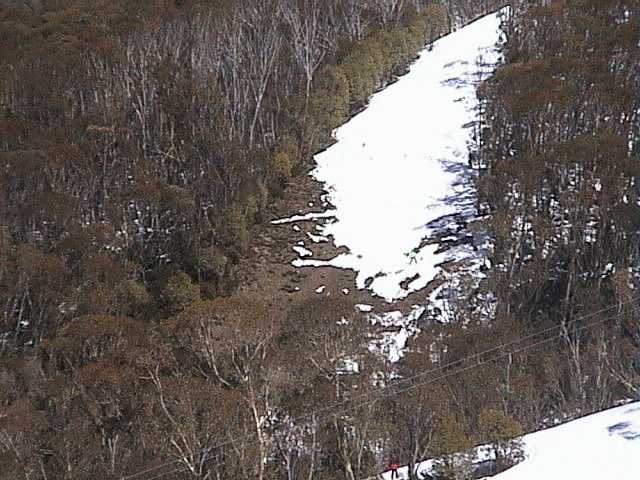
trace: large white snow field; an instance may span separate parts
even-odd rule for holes
[[[333,235],[336,245],[348,247],[349,251],[329,261],[298,259],[293,263],[298,266],[334,266],[358,271],[357,286],[363,288],[368,277],[376,277],[370,287],[374,293],[392,302],[422,288],[438,273],[438,266],[447,256],[435,253],[438,245],[427,245],[420,249],[421,240],[430,234],[430,223],[454,214],[468,214],[474,202],[475,194],[468,163],[468,146],[471,136],[470,123],[476,119],[477,100],[475,90],[479,78],[491,71],[498,58],[496,45],[500,38],[500,13],[485,17],[439,40],[423,51],[408,73],[397,82],[373,96],[367,109],[336,130],[337,143],[315,157],[318,166],[311,174],[327,186],[329,203],[336,208],[330,212],[337,220],[322,226],[322,235]],[[403,288],[400,283],[412,278],[411,282]]]
[[[597,413],[556,427],[530,434],[524,437],[525,450],[528,458],[523,462],[492,478],[498,480],[640,480],[640,401]]]

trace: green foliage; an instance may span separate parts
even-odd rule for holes
[[[309,99],[309,116],[306,127],[305,139],[313,152],[329,140],[331,132],[345,121],[349,112],[350,95],[349,84],[345,71],[339,66],[330,66],[320,72],[314,89]]]
[[[467,451],[472,447],[472,441],[454,415],[448,413],[439,422],[437,428],[437,438],[438,440],[437,449],[444,455],[434,461],[433,468],[434,477],[438,480],[466,480],[470,477],[472,468],[470,455]]]
[[[481,162],[486,168],[479,186],[480,201],[490,210],[489,233],[495,240],[492,264],[504,266],[490,271],[488,283],[496,296],[497,318],[515,318],[524,330],[570,324],[579,317],[592,315],[611,305],[628,301],[626,294],[616,288],[615,273],[637,271],[634,251],[640,239],[640,208],[635,200],[639,160],[637,129],[627,120],[636,116],[640,103],[638,96],[640,77],[635,73],[640,55],[640,29],[628,14],[638,8],[631,2],[626,13],[609,1],[566,2],[554,1],[533,7],[519,5],[505,28],[507,41],[503,48],[505,62],[480,90],[485,125],[481,127]],[[550,361],[545,370],[548,383],[553,379],[557,408],[566,409],[568,404],[583,412],[602,408],[620,394],[621,386],[603,379],[597,359],[604,353],[599,334],[580,334],[580,350],[557,354],[570,360],[559,368]],[[617,349],[610,346],[625,341],[612,330],[608,331],[606,355]],[[548,409],[547,386],[532,395]],[[573,340],[573,332],[563,334],[567,343]],[[622,370],[628,362],[617,359]]]
[[[447,33],[449,29],[449,13],[444,5],[435,3],[431,3],[425,7],[421,12],[410,17],[408,21],[408,25],[410,30],[414,31],[416,36],[427,41],[432,41]]]
[[[117,264],[136,263],[140,277],[154,278],[166,261],[196,277],[196,252],[200,245],[217,245],[234,263],[249,243],[248,227],[261,219],[268,203],[305,164],[311,154],[331,142],[331,132],[346,120],[353,108],[360,108],[372,93],[392,78],[425,42],[415,26],[429,23],[428,7],[418,14],[407,6],[389,31],[377,28],[378,22],[367,17],[361,41],[348,40],[345,32],[334,31],[339,49],[328,48],[314,74],[308,99],[304,75],[297,65],[295,45],[282,45],[268,75],[259,112],[254,99],[244,101],[231,91],[261,91],[249,67],[253,57],[238,63],[233,83],[228,68],[206,68],[213,52],[198,35],[235,28],[251,29],[246,22],[228,23],[227,13],[247,14],[239,1],[229,1],[219,8],[167,0],[146,0],[133,6],[124,0],[51,0],[41,9],[10,9],[0,12],[0,49],[11,54],[2,58],[0,72],[1,109],[0,128],[0,182],[6,195],[0,195],[0,221],[10,225],[15,245],[36,242],[42,251],[64,256],[77,287],[85,293],[79,303],[85,312],[119,312],[112,286],[81,283],[84,258],[108,249]],[[247,133],[254,121],[257,141],[248,146]],[[184,45],[180,55],[167,44]],[[225,35],[230,48],[237,34]],[[363,16],[375,15],[375,11],[364,9]],[[231,285],[233,270],[225,269]],[[285,31],[288,24],[275,22]]]
[[[522,429],[518,422],[501,411],[490,408],[485,408],[480,413],[478,423],[478,435],[484,440],[490,442],[501,442],[513,439],[522,434]]]
[[[463,451],[468,449],[472,446],[472,442],[469,436],[465,432],[462,426],[453,414],[447,414],[439,421],[437,428],[439,441],[438,448],[442,453],[453,453]]]
[[[227,241],[229,245],[237,246],[240,250],[244,250],[247,246],[249,237],[247,217],[240,205],[235,204],[229,208],[225,217],[224,227],[227,233]]]
[[[285,179],[289,179],[292,174],[293,162],[289,152],[278,148],[274,155],[274,166],[276,171],[279,176]]]
[[[268,207],[271,200],[270,189],[265,181],[257,181],[256,189],[254,194],[257,200],[258,210],[258,217],[256,220],[259,222],[263,221],[262,215]]]
[[[299,160],[299,150],[296,144],[292,138],[288,136],[284,136],[280,141],[278,146],[275,150],[273,157],[273,161],[275,170],[278,175],[285,180],[290,179],[293,173],[293,169]]]
[[[246,200],[245,207],[245,212],[244,217],[245,215],[247,225],[253,225],[256,221],[260,208],[258,196],[254,194],[249,194]]]
[[[44,10],[0,9],[0,288],[1,317],[0,410],[8,413],[0,424],[0,435],[12,451],[0,449],[0,471],[16,478],[121,478],[154,465],[157,459],[179,462],[199,478],[283,478],[290,438],[277,435],[281,420],[374,388],[369,375],[335,375],[357,361],[362,371],[379,372],[378,362],[366,348],[368,327],[347,298],[316,298],[294,310],[281,300],[235,297],[232,293],[245,273],[238,268],[253,223],[260,220],[275,192],[306,167],[310,154],[329,143],[332,131],[407,65],[428,38],[429,7],[414,15],[408,5],[382,30],[375,10],[362,3],[361,31],[354,35],[341,28],[344,3],[339,0],[316,18],[333,37],[316,45],[323,50],[313,79],[306,79],[293,42],[281,41],[265,74],[262,51],[273,19],[278,38],[287,38],[291,26],[278,16],[252,16],[252,7],[298,8],[304,17],[315,2],[148,0],[46,0]],[[349,469],[363,479],[376,471],[377,445],[388,440],[386,411],[380,406],[338,419],[330,436],[318,428],[313,445],[296,443],[295,478],[317,478],[321,462],[329,479]],[[421,429],[423,448],[431,448],[432,408],[448,398],[442,393],[427,407],[413,394],[404,418],[426,420]],[[246,443],[215,450],[225,465],[211,457],[211,442],[255,430],[264,452]],[[260,426],[269,410],[283,413]],[[447,430],[449,448],[460,448]],[[307,452],[319,452],[311,462]]]
[[[341,69],[344,71],[349,84],[350,100],[352,104],[360,104],[365,103],[368,98],[375,90],[377,86],[379,72],[375,63],[375,56],[369,51],[363,48],[363,51],[355,51],[345,58],[340,65]]]
[[[499,410],[489,408],[485,408],[480,413],[478,421],[478,429],[477,433],[478,441],[483,444],[489,443],[495,455],[496,463],[499,469],[507,468],[517,463],[522,460],[524,454],[521,440],[517,438],[522,435],[522,427],[517,421]]]
[[[343,59],[340,65],[344,72],[349,85],[350,103],[356,105],[363,104],[375,90],[404,69],[409,62],[413,60],[426,43],[446,31],[447,16],[446,11],[442,6],[435,5],[428,8],[421,14],[416,13],[410,18],[408,27],[400,26],[390,30],[384,30],[370,36],[355,46],[351,52]]]
[[[177,272],[168,278],[165,286],[162,291],[161,295],[163,304],[168,311],[173,314],[181,311],[189,305],[199,299],[200,295],[200,290],[198,285],[194,284],[189,276],[183,272]]]
[[[222,278],[229,259],[223,254],[221,250],[215,247],[210,247],[205,249],[201,249],[198,256],[198,267],[207,279],[211,274]]]
[[[118,300],[118,305],[123,314],[129,315],[135,317],[142,315],[145,311],[152,306],[152,299],[143,283],[132,280],[125,280],[116,286],[116,296]]]

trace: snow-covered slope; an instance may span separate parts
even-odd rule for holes
[[[467,148],[471,133],[469,125],[476,117],[474,112],[477,106],[475,87],[482,71],[485,75],[497,59],[496,44],[500,37],[500,14],[485,17],[443,38],[424,51],[405,77],[372,97],[369,107],[336,131],[337,144],[315,157],[318,165],[312,174],[327,185],[329,192],[328,200],[335,208],[336,222],[324,225],[324,235],[333,235],[336,245],[347,246],[350,251],[327,262],[308,259],[296,259],[297,266],[331,265],[358,271],[358,288],[363,288],[367,278],[377,276],[370,287],[373,292],[389,300],[401,298],[425,286],[438,272],[438,265],[448,257],[436,253],[437,245],[427,245],[418,250],[422,239],[430,235],[430,223],[449,215],[468,212],[474,201],[474,192],[469,170]],[[399,284],[412,278],[419,274],[405,289]]]
[[[498,480],[640,480],[640,402],[636,402],[588,416],[556,427],[534,433],[524,437],[527,460],[492,478]]]
[[[640,402],[635,402],[587,416],[558,426],[525,435],[523,441],[526,458],[523,462],[500,474],[489,478],[495,480],[640,480]],[[419,473],[429,473],[433,461],[426,461],[417,467]],[[407,467],[400,470],[401,478],[407,478]],[[390,479],[392,475],[388,472],[382,475],[385,480]]]

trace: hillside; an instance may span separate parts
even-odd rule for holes
[[[497,475],[482,478],[500,480],[566,480],[570,479],[593,480],[601,480],[607,478],[623,480],[636,480],[640,472],[640,403],[634,402],[613,408],[556,426],[522,436],[525,460]],[[424,477],[432,472],[432,461],[426,461],[418,466],[417,470]],[[487,457],[480,447],[477,463],[481,464]],[[407,469],[400,469],[401,478],[406,478]],[[381,476],[385,479],[390,479],[392,475],[388,472]]]
[[[443,263],[473,257],[472,245],[444,250],[437,237],[464,237],[461,228],[475,214],[474,170],[469,167],[469,145],[472,141],[474,123],[479,106],[475,87],[495,68],[501,21],[507,10],[485,17],[433,43],[397,82],[372,97],[367,108],[335,131],[337,143],[315,157],[318,166],[311,173],[329,191],[325,197],[329,209],[326,213],[336,218],[323,226],[318,233],[332,237],[338,246],[346,246],[350,251],[325,262],[303,257],[294,263],[299,267],[331,265],[358,271],[357,288],[369,288],[377,295],[391,302],[423,289],[437,277]]]
[[[490,475],[517,480],[619,469],[620,478],[637,473],[638,404],[610,409],[637,394],[640,378],[640,8],[637,0],[516,0],[507,9],[503,0],[47,0],[0,2],[0,480],[217,480],[363,480],[401,463],[412,480],[417,465],[428,466],[434,480],[465,480]],[[553,429],[540,430],[553,422],[604,411]]]
[[[585,480],[600,480],[606,478],[625,480],[635,480],[640,474],[640,403],[635,402],[581,418],[556,427],[530,434],[523,437],[527,460],[492,478],[499,480],[536,480],[542,478],[550,480],[578,479]]]

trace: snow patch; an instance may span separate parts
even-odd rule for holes
[[[366,313],[372,311],[373,307],[373,306],[365,304],[357,304],[356,303],[355,308],[361,312]]]
[[[318,219],[323,218],[330,218],[335,216],[333,210],[329,210],[324,212],[310,212],[306,214],[293,215],[293,216],[281,219],[272,220],[270,223],[274,225],[278,225],[296,222],[301,221],[306,221]]]
[[[383,313],[378,315],[374,314],[370,315],[369,318],[372,324],[380,326],[383,330],[379,338],[373,341],[369,347],[370,351],[379,353],[385,356],[392,363],[396,363],[403,357],[407,344],[409,338],[418,332],[417,321],[425,310],[425,307],[413,306],[411,312],[406,316],[400,311],[392,311]]]
[[[327,242],[330,240],[326,237],[321,235],[316,235],[312,233],[308,232],[307,235],[312,242],[317,243]]]
[[[496,45],[500,37],[500,15],[495,13],[441,39],[424,51],[405,77],[372,97],[368,108],[335,131],[337,143],[315,157],[318,166],[311,174],[326,185],[328,203],[336,208],[324,214],[336,217],[336,221],[318,227],[324,236],[333,236],[337,247],[345,246],[350,250],[328,261],[298,260],[293,264],[302,267],[331,266],[356,270],[358,288],[368,287],[376,294],[390,301],[401,298],[426,286],[441,270],[439,265],[452,255],[438,250],[438,245],[424,244],[423,239],[431,237],[444,219],[457,215],[467,218],[475,212],[475,194],[472,170],[468,168],[467,150],[478,105],[475,89],[480,79],[492,70],[499,57]],[[308,214],[278,221],[282,222],[323,218],[322,214]],[[469,250],[462,250],[458,256],[468,258]],[[416,278],[407,284],[405,280]]]
[[[301,246],[293,246],[292,249],[301,257],[308,257],[313,255],[313,253],[309,250]]]

